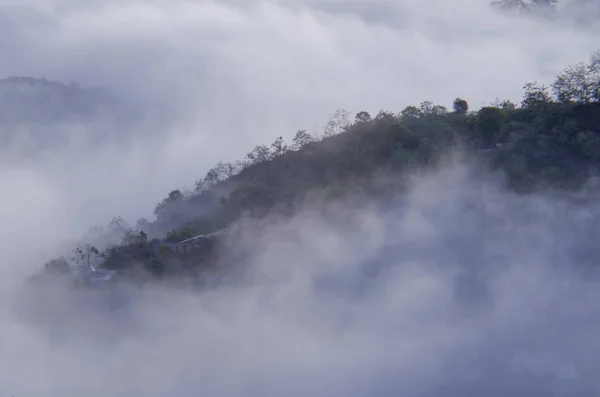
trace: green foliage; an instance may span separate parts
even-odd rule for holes
[[[128,230],[125,234],[122,240],[122,244],[129,245],[143,245],[147,244],[148,240],[147,235],[144,231],[135,232],[132,230]]]
[[[154,213],[157,217],[160,217],[170,205],[178,202],[182,202],[184,198],[183,193],[178,189],[170,192],[167,198],[166,198],[160,203],[156,207]]]
[[[499,108],[506,112],[510,112],[516,110],[517,108],[516,104],[515,104],[509,100],[500,100],[498,97],[494,102],[492,102],[490,106]]]
[[[505,121],[505,115],[501,109],[494,107],[483,107],[477,114],[475,123],[477,129],[481,136],[482,142],[485,147],[490,147],[495,145],[498,141],[501,129]]]
[[[528,83],[523,87],[525,91],[522,101],[521,106],[522,108],[531,109],[548,104],[548,103],[552,102],[552,98],[549,92],[547,87],[545,85],[541,85],[537,82]]]
[[[414,106],[410,105],[412,106],[408,106],[400,112],[400,118],[404,120],[411,119],[415,119],[420,117],[423,116],[423,112],[418,107]]]
[[[279,156],[283,154],[288,151],[288,147],[285,143],[283,139],[283,137],[279,136],[271,145],[271,152],[273,157]]]
[[[559,102],[574,102],[581,103],[600,102],[600,50],[591,56],[588,63],[581,62],[566,68],[558,75],[552,86],[553,93]]]
[[[375,120],[380,121],[389,122],[393,122],[396,118],[395,113],[391,111],[381,109],[378,113],[375,118]]]
[[[291,149],[294,150],[299,150],[311,143],[316,139],[306,132],[306,130],[299,130],[293,139],[293,144],[292,142]]]
[[[434,109],[435,105],[433,102],[429,101],[425,101],[420,104],[419,108],[421,112],[421,114],[426,115],[430,115],[434,113]]]
[[[216,166],[210,169],[207,173],[204,178],[197,181],[195,191],[198,193],[207,190],[216,185],[238,174],[243,166],[241,162],[235,163],[235,164],[219,161]]]
[[[461,115],[463,115],[467,114],[469,108],[468,106],[468,102],[465,100],[461,98],[456,98],[453,103],[453,109],[454,113]]]
[[[368,112],[364,111],[360,111],[362,112],[358,112],[355,116],[355,122],[358,123],[364,123],[372,120],[371,116]]]
[[[247,154],[247,159],[250,165],[264,162],[269,160],[272,158],[271,153],[269,149],[266,145],[256,145],[253,151]]]
[[[434,116],[442,116],[447,114],[448,113],[448,109],[444,106],[438,105],[433,105],[425,114],[425,115]]]
[[[590,169],[600,168],[600,104],[597,77],[600,73],[600,53],[596,52],[587,64],[578,64],[560,73],[552,87],[552,95],[547,87],[536,82],[526,84],[520,107],[509,101],[500,99],[476,111],[470,111],[466,99],[455,98],[451,113],[443,106],[425,100],[417,106],[408,106],[398,113],[381,109],[373,119],[367,111],[358,112],[350,123],[347,111],[337,110],[326,124],[323,136],[314,136],[303,130],[298,130],[289,146],[280,135],[269,145],[258,145],[241,161],[233,163],[218,162],[196,185],[196,190],[191,196],[175,189],[155,208],[156,221],[139,223],[135,231],[119,217],[110,222],[109,229],[123,234],[123,243],[102,253],[91,246],[79,246],[74,259],[80,264],[103,258],[105,267],[113,269],[128,269],[134,263],[140,263],[154,274],[167,274],[181,268],[196,268],[210,259],[200,260],[197,251],[192,257],[181,252],[177,243],[200,234],[210,234],[245,217],[260,218],[275,210],[284,211],[292,210],[297,202],[304,199],[333,200],[354,195],[374,195],[378,197],[395,194],[401,189],[395,186],[378,183],[378,175],[400,181],[409,171],[436,166],[443,153],[459,148],[487,163],[488,167],[505,172],[510,187],[521,193],[550,186],[557,188],[573,188],[587,179]],[[145,231],[157,226],[168,232],[162,242],[149,241]],[[208,244],[200,250],[208,259],[217,245]],[[52,261],[45,266],[49,269],[60,269],[64,262]]]
[[[166,236],[165,240],[169,242],[179,242],[193,237],[202,233],[199,230],[191,227],[183,227],[179,229],[174,229],[168,232]]]
[[[274,202],[273,197],[268,188],[264,185],[253,183],[249,183],[239,187],[229,194],[223,209],[224,216],[228,219],[234,219],[244,214],[252,216],[259,216],[264,214],[272,207]]]

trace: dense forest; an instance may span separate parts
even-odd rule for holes
[[[456,155],[505,176],[506,188],[523,195],[543,190],[575,190],[587,185],[597,175],[600,164],[600,51],[593,54],[587,62],[581,62],[563,69],[549,87],[535,82],[525,84],[521,104],[499,99],[476,111],[470,110],[467,100],[459,97],[454,100],[452,109],[426,101],[398,112],[382,110],[374,116],[363,110],[353,116],[341,109],[334,113],[320,136],[313,136],[305,130],[298,131],[290,143],[279,137],[270,144],[257,145],[244,159],[234,163],[219,162],[197,181],[193,193],[174,189],[156,207],[153,222],[142,218],[133,228],[117,216],[105,229],[96,231],[96,237],[105,236],[102,245],[80,244],[73,258],[58,258],[45,264],[48,271],[64,268],[70,260],[80,264],[90,260],[121,275],[144,275],[149,278],[174,276],[196,279],[225,261],[221,245],[240,223],[259,225],[261,220],[274,216],[288,216],[309,203],[321,203],[344,199],[390,200],[402,194],[408,183],[407,175],[441,166],[446,157]],[[182,249],[180,242],[201,234],[206,236],[196,240],[193,249]],[[115,244],[114,236],[122,240]]]

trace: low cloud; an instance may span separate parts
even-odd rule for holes
[[[370,395],[462,395],[457,391],[434,389],[466,378],[486,392],[531,381],[510,371],[527,368],[541,376],[552,376],[553,389],[571,387],[570,379],[596,390],[600,387],[593,376],[599,355],[594,346],[596,282],[587,270],[594,267],[598,209],[594,203],[577,204],[562,196],[517,197],[503,190],[501,180],[474,175],[470,167],[453,165],[429,176],[418,176],[409,194],[392,206],[338,207],[326,219],[309,209],[294,219],[271,223],[262,235],[237,243],[249,247],[243,286],[229,284],[197,294],[158,288],[126,292],[126,306],[114,312],[105,312],[95,299],[76,298],[56,288],[33,322],[12,306],[23,280],[66,240],[79,237],[87,227],[120,215],[131,221],[148,214],[169,190],[194,183],[215,161],[241,158],[256,144],[269,142],[281,135],[289,139],[299,127],[313,131],[337,108],[396,111],[426,99],[449,106],[456,96],[465,97],[474,109],[499,97],[519,101],[522,84],[535,80],[548,83],[564,66],[585,59],[597,48],[598,31],[560,19],[551,21],[497,15],[482,1],[355,2],[349,5],[334,1],[122,2],[0,1],[0,46],[9,56],[0,63],[0,76],[26,75],[107,88],[123,99],[168,116],[164,125],[143,120],[121,131],[135,137],[125,145],[118,141],[95,145],[76,138],[54,151],[27,157],[14,154],[0,163],[0,184],[4,193],[0,216],[0,303],[0,386],[14,397],[45,396],[217,395],[221,396]],[[84,133],[99,123],[74,127]]]
[[[134,126],[105,125],[95,119],[87,125],[72,127],[74,136],[85,136],[86,130],[110,130],[110,136],[137,136],[134,148],[117,141],[100,153],[88,144],[67,144],[29,167],[58,181],[64,196],[75,197],[82,191],[99,197],[106,193],[118,198],[94,205],[131,220],[151,212],[153,205],[174,188],[193,185],[216,161],[240,159],[258,143],[269,143],[282,134],[288,141],[298,129],[317,130],[335,109],[345,108],[353,112],[365,109],[375,114],[380,108],[398,112],[405,106],[429,100],[449,106],[456,96],[465,97],[474,109],[499,97],[519,101],[524,83],[535,80],[548,83],[564,66],[587,58],[597,47],[598,33],[584,25],[575,27],[564,20],[550,21],[500,15],[482,1],[376,2],[303,1],[205,2],[170,1],[138,2],[18,1],[0,1],[0,27],[4,32],[1,45],[10,55],[0,65],[0,76],[26,75],[65,82],[76,81],[84,87],[104,86],[125,102],[143,106],[153,117]],[[87,219],[89,198],[71,216],[77,219]],[[87,223],[106,222],[92,216]],[[77,176],[90,172],[90,178]]]
[[[123,306],[110,312],[99,300],[58,289],[50,289],[54,298],[35,301],[36,317],[32,321],[4,308],[2,384],[16,395],[157,395],[185,396],[199,392],[225,396],[282,395],[364,395],[451,396],[478,392],[514,396],[525,390],[567,391],[587,387],[590,392],[600,387],[594,375],[598,362],[594,339],[600,325],[596,319],[597,283],[582,255],[594,255],[598,206],[577,204],[571,197],[521,197],[508,192],[491,177],[483,179],[466,166],[454,165],[417,179],[407,195],[391,206],[368,205],[362,209],[341,203],[330,206],[325,217],[322,207],[308,208],[293,219],[268,222],[259,232],[232,242],[231,251],[243,245],[247,258],[236,265],[244,271],[201,293],[157,287],[121,291]]]

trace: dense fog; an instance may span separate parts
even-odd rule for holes
[[[293,136],[298,129],[318,130],[335,109],[396,111],[427,99],[448,106],[457,95],[466,98],[474,109],[500,98],[519,102],[524,82],[550,82],[563,67],[585,59],[597,48],[600,32],[575,9],[562,5],[552,18],[496,13],[485,0],[355,1],[138,1],[0,0],[0,78],[27,76],[66,84],[74,82],[87,93],[79,93],[42,121],[26,118],[31,105],[8,102],[23,118],[0,126],[4,143],[0,160],[0,184],[3,194],[0,209],[0,390],[16,397],[43,396],[305,396],[460,396],[475,392],[490,396],[537,396],[524,390],[588,390],[586,395],[595,395],[600,387],[594,374],[600,359],[593,337],[597,334],[595,265],[599,207],[556,193],[522,198],[506,191],[501,176],[475,173],[472,166],[455,159],[429,175],[415,175],[409,194],[389,203],[335,203],[324,213],[316,203],[291,219],[271,219],[261,234],[229,243],[248,250],[239,282],[195,293],[155,286],[142,291],[123,290],[123,305],[112,311],[58,288],[40,302],[36,322],[15,309],[23,282],[68,240],[79,238],[92,225],[105,224],[117,214],[132,222],[151,215],[155,205],[172,189],[192,185],[217,161],[240,159],[257,144]],[[111,106],[72,121],[69,109],[83,98]],[[463,380],[475,389],[461,390]]]

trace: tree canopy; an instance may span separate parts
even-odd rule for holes
[[[600,52],[595,52],[588,60],[565,68],[549,86],[535,82],[524,84],[521,104],[498,99],[476,111],[470,110],[466,99],[455,97],[451,110],[427,100],[398,111],[381,110],[373,117],[365,109],[352,116],[346,109],[333,112],[321,135],[311,134],[304,129],[298,130],[289,144],[279,135],[271,144],[259,144],[241,160],[232,163],[220,161],[196,182],[193,193],[175,189],[156,205],[154,220],[141,219],[134,228],[117,216],[108,227],[121,237],[121,243],[99,251],[94,247],[80,246],[75,256],[77,262],[87,262],[93,256],[103,261],[103,266],[115,270],[125,270],[141,266],[156,275],[210,268],[209,264],[215,261],[218,244],[204,243],[192,252],[178,250],[178,242],[202,234],[210,234],[228,227],[242,219],[260,219],[273,213],[291,214],[298,204],[308,200],[333,200],[354,195],[377,197],[402,193],[402,184],[380,184],[374,176],[387,175],[402,181],[402,176],[415,170],[439,166],[439,158],[449,151],[461,150],[491,169],[503,172],[511,189],[522,194],[550,187],[557,189],[575,189],[584,184],[600,165]],[[47,269],[60,269],[65,267],[63,259],[48,262]]]

